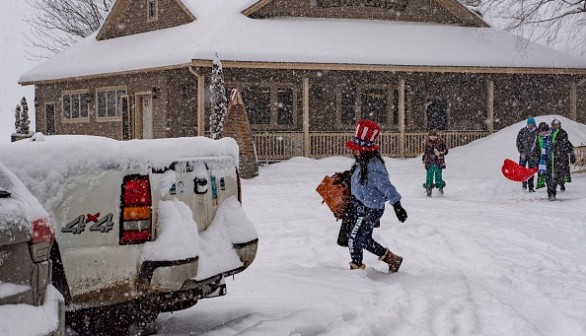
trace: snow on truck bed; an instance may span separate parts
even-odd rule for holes
[[[72,174],[89,173],[95,173],[110,168],[125,168],[138,169],[150,167],[155,168],[164,168],[174,161],[182,158],[231,156],[238,166],[238,146],[234,139],[226,138],[215,140],[203,137],[192,137],[146,140],[119,141],[103,137],[79,135],[63,135],[45,136],[38,132],[32,138],[0,146],[0,161],[16,174],[41,202],[48,209],[60,201],[58,188],[64,182],[66,177]]]

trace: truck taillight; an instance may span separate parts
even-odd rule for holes
[[[46,218],[43,218],[32,221],[32,234],[29,246],[32,258],[34,262],[41,262],[47,260],[49,256],[50,249],[54,239],[54,231],[50,221]]]
[[[120,231],[120,244],[137,244],[152,240],[152,203],[150,181],[148,175],[131,175],[125,177],[122,188]]]
[[[42,243],[46,242],[51,243],[54,238],[54,232],[51,224],[49,220],[45,218],[41,218],[36,220],[32,222],[32,229],[33,227],[32,234],[31,243],[34,244]]]

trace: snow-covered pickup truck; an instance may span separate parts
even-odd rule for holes
[[[0,146],[0,160],[22,180],[54,219],[56,235],[51,254],[54,286],[63,294],[66,304],[66,324],[82,334],[122,334],[142,328],[152,322],[160,312],[179,310],[196,304],[198,299],[226,295],[225,277],[241,272],[250,265],[256,254],[258,238],[255,228],[242,210],[240,183],[238,172],[238,146],[232,138],[216,140],[201,137],[169,139],[120,141],[93,136],[45,136],[36,133],[31,139]]]

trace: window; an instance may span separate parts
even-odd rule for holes
[[[387,90],[383,88],[370,88],[362,91],[360,98],[360,103],[361,119],[369,119],[379,124],[387,124],[388,106],[388,97]]]
[[[282,125],[293,125],[293,90],[290,88],[278,88],[277,91],[277,124]]]
[[[426,103],[426,107],[427,127],[428,130],[446,130],[448,127],[448,104],[445,99],[437,98],[429,98]]]
[[[276,126],[289,128],[295,126],[296,120],[296,110],[297,92],[292,85],[282,84],[278,84],[270,86],[263,86],[252,84],[241,84],[238,88],[242,94],[248,118],[251,125],[257,126]],[[227,86],[233,89],[234,86]]]
[[[72,92],[64,93],[62,97],[63,119],[66,120],[87,120],[89,119],[88,115],[90,98],[89,92],[85,91],[80,91],[78,92]]]
[[[356,86],[350,83],[347,83],[342,86],[340,90],[341,96],[340,102],[341,120],[342,125],[348,125],[353,126],[357,123],[356,116],[355,99],[356,93]]]
[[[126,90],[121,88],[116,89],[101,89],[97,90],[97,118],[120,118],[122,115],[122,97],[126,95]]]
[[[148,20],[157,20],[158,16],[158,0],[147,0],[148,2]]]

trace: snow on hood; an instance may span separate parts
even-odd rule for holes
[[[9,229],[22,232],[27,231],[32,232],[32,222],[37,219],[44,218],[49,218],[48,214],[39,202],[18,178],[18,177],[9,170],[4,165],[0,164],[0,188],[11,193],[10,197],[0,199],[0,235],[3,235],[5,230]],[[5,160],[0,160],[0,162],[5,162]]]
[[[167,66],[187,65],[193,60],[213,60],[216,53],[224,61],[284,62],[305,63],[396,65],[425,66],[450,66],[560,68],[586,68],[586,61],[529,41],[505,31],[492,28],[475,28],[433,24],[366,20],[292,18],[256,19],[247,18],[241,12],[256,1],[244,0],[184,0],[185,5],[197,17],[194,22],[177,27],[100,41],[96,40],[97,32],[86,38],[23,75],[18,82],[24,83],[47,80],[146,69]]]

